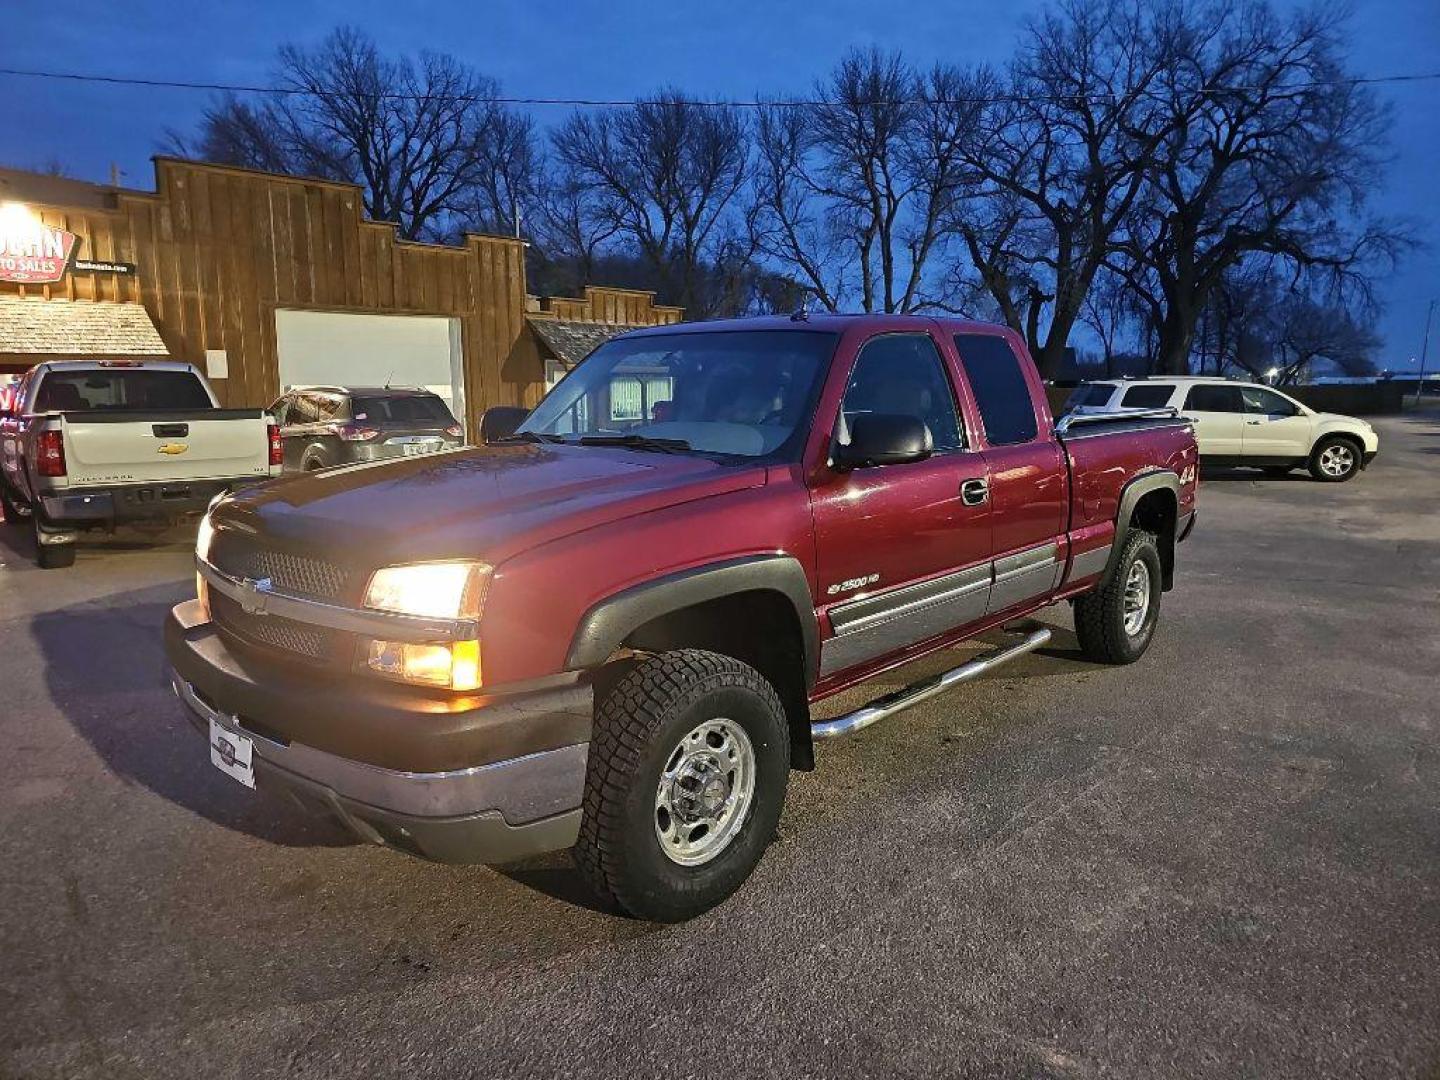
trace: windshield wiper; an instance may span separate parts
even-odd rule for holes
[[[494,441],[503,442],[520,441],[536,443],[561,443],[565,441],[562,435],[533,432],[517,432]]]
[[[691,449],[691,444],[684,439],[668,438],[659,438],[635,434],[623,435],[597,435],[583,436],[577,441],[582,445],[617,446],[640,450],[651,450],[669,453],[685,451]]]

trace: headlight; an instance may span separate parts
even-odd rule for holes
[[[441,618],[478,618],[491,570],[486,564],[475,562],[437,562],[383,568],[372,576],[365,596],[365,606],[371,609],[415,616]]]
[[[382,568],[372,576],[364,599],[366,608],[413,616],[454,619],[479,619],[492,568],[480,562],[442,562]],[[460,691],[476,690],[482,683],[479,641],[471,639],[439,644],[420,644],[373,640],[364,643],[363,662],[367,670],[398,681]]]
[[[196,541],[196,554],[201,560],[209,561],[210,552],[215,532],[210,513],[207,511],[200,521]]]

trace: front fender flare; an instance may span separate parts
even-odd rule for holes
[[[658,617],[711,600],[743,592],[770,591],[784,595],[794,608],[801,629],[805,658],[805,687],[812,687],[818,667],[819,630],[807,577],[799,561],[790,555],[770,554],[735,558],[684,570],[633,586],[596,603],[583,615],[572,639],[566,663],[571,671],[601,666],[634,630]]]

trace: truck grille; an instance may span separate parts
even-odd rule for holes
[[[230,576],[257,580],[269,578],[277,591],[314,599],[334,602],[343,600],[349,576],[341,567],[326,561],[284,552],[255,547],[247,537],[223,531],[216,536],[210,560],[219,569]]]
[[[283,651],[312,661],[325,661],[334,658],[341,635],[336,631],[272,615],[251,615],[246,613],[237,602],[215,590],[210,591],[210,604],[213,617],[222,628],[250,644]]]

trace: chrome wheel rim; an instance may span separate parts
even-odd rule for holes
[[[1330,476],[1338,477],[1346,475],[1354,466],[1354,452],[1349,446],[1342,444],[1333,444],[1322,451],[1319,460],[1321,470]]]
[[[1124,591],[1124,627],[1127,634],[1132,637],[1138,635],[1144,625],[1150,604],[1150,573],[1145,562],[1137,559],[1131,566],[1127,576]]]
[[[753,800],[756,767],[754,748],[746,732],[737,722],[718,717],[698,725],[682,738],[668,759],[658,785],[655,806],[655,830],[662,852],[673,862],[686,866],[700,866],[716,858],[732,841],[745,822]]]

